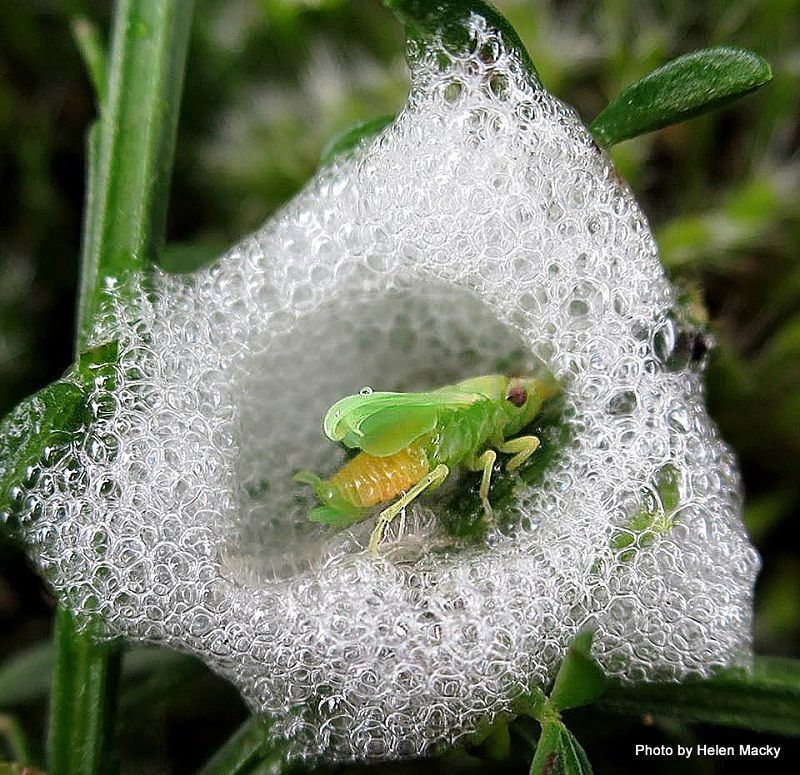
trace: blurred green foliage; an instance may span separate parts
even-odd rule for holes
[[[724,110],[620,144],[611,152],[621,174],[630,182],[655,228],[666,268],[691,297],[704,303],[717,344],[707,376],[709,405],[724,438],[734,446],[742,465],[747,493],[746,521],[765,562],[757,594],[756,649],[764,653],[800,656],[800,561],[792,547],[800,493],[800,0],[639,0],[572,1],[500,0],[496,3],[521,35],[547,88],[576,107],[587,123],[623,88],[667,60],[697,48],[722,45],[747,47],[767,58],[775,77],[766,89]],[[167,256],[181,269],[194,253],[206,256],[256,227],[305,183],[329,139],[352,123],[397,112],[408,88],[401,27],[378,0],[198,0],[174,170]],[[109,4],[100,0],[41,0],[0,4],[0,414],[62,372],[71,360],[85,163],[84,134],[95,113],[92,90],[71,35],[71,22],[80,14],[107,31]],[[245,713],[234,692],[198,665],[132,683],[123,689],[124,729],[121,754],[133,772],[149,766],[177,772],[189,771],[208,755]],[[0,540],[0,660],[47,636],[51,614],[48,597],[17,551]],[[599,727],[594,721],[578,732],[596,766],[633,764],[631,759],[610,759],[600,741],[612,735],[631,735],[631,726],[617,719]],[[682,725],[656,722],[641,741],[685,741],[695,734]],[[23,729],[41,734],[42,700],[18,710]],[[0,745],[26,746],[15,718],[3,716]]]

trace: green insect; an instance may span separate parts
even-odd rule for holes
[[[380,511],[369,543],[370,551],[375,555],[389,523],[420,495],[441,485],[457,464],[482,473],[480,495],[487,518],[491,521],[492,511],[488,498],[492,470],[499,452],[514,455],[507,463],[507,470],[515,470],[539,448],[540,440],[534,435],[518,435],[539,413],[544,402],[558,392],[559,386],[553,378],[513,377],[487,375],[469,379],[428,392],[364,392],[341,399],[329,409],[324,420],[324,431],[329,439],[361,451],[325,481],[311,471],[300,471],[294,478],[313,487],[321,504],[309,514],[309,520],[338,527],[346,527],[370,516],[373,508],[402,496]]]

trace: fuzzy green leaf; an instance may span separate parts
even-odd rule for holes
[[[558,755],[560,739],[560,730],[562,725],[560,721],[554,719],[543,724],[542,729],[536,749],[535,755],[531,765],[530,771],[531,775],[542,775],[552,772],[552,766]]]
[[[578,635],[572,643],[556,677],[550,696],[550,702],[557,711],[588,705],[596,700],[603,692],[606,682],[605,674],[592,657],[590,652],[594,631],[586,630]]]
[[[559,720],[551,720],[544,723],[542,733],[530,771],[531,775],[591,775],[592,769],[584,750],[573,734]]]
[[[467,25],[473,15],[484,18],[489,27],[499,32],[507,49],[517,56],[535,83],[539,84],[539,76],[527,51],[517,33],[505,18],[495,9],[487,3],[476,0],[439,0],[435,2],[428,0],[385,0],[385,4],[392,9],[405,24],[408,38],[423,44],[429,43],[439,36],[447,49],[461,53],[467,52],[470,44]]]
[[[641,715],[646,713],[688,721],[739,727],[785,735],[800,735],[800,660],[761,657],[756,659],[752,673],[739,670],[728,670],[709,680],[692,680],[677,684],[644,683],[629,685],[616,682],[609,685],[597,704],[600,708],[624,714]]]
[[[769,81],[772,76],[770,67],[764,59],[749,50],[725,47],[697,51],[675,59],[626,88],[602,110],[590,125],[590,130],[599,145],[608,148],[620,142],[715,109],[755,90]]]

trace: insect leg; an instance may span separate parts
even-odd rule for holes
[[[407,506],[428,488],[437,487],[449,476],[449,469],[446,465],[440,464],[431,472],[422,478],[403,496],[394,503],[382,511],[378,516],[376,526],[371,535],[369,545],[370,552],[377,556],[379,544],[382,540],[388,524]]]
[[[498,446],[499,450],[504,453],[515,454],[507,463],[507,470],[512,471],[519,467],[539,448],[541,443],[538,437],[534,436],[523,436],[507,441]]]
[[[493,467],[497,457],[496,451],[488,449],[476,459],[469,460],[467,466],[472,470],[483,470],[479,493],[487,519],[493,520],[493,512],[488,497]]]

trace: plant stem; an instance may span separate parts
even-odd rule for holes
[[[96,623],[88,623],[84,630],[78,630],[75,618],[65,607],[60,606],[56,615],[55,642],[57,656],[54,671],[50,710],[50,723],[48,731],[48,756],[51,773],[96,773],[108,770],[115,722],[121,653],[119,645],[113,642],[100,642],[96,639],[98,627]]]
[[[107,280],[116,281],[130,271],[149,268],[163,246],[168,192],[192,11],[193,0],[119,0],[115,11],[109,70],[97,128],[90,133],[86,207],[83,240],[78,330],[79,350],[87,343],[93,313],[98,309]]]
[[[108,73],[97,51],[96,40],[83,50],[92,54],[89,63],[98,94],[100,117],[89,133],[87,182],[76,349],[80,354],[89,340],[95,315],[107,285],[118,283],[130,271],[148,269],[163,244],[169,184],[193,6],[192,0],[118,0],[115,8]],[[111,742],[114,728],[121,651],[119,644],[98,642],[99,624],[91,621],[81,628],[65,606],[58,607],[55,628],[56,659],[52,686],[48,740],[49,771],[55,775],[104,772],[111,769]]]

